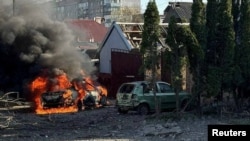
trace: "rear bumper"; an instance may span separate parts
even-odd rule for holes
[[[124,110],[136,110],[137,106],[138,108],[139,103],[135,101],[130,102],[129,103],[127,102],[116,102],[116,107]]]

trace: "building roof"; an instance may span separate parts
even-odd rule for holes
[[[141,42],[142,42],[142,38],[143,24],[145,23],[135,23],[117,22],[113,22],[113,23],[108,32],[100,47],[100,51],[102,47],[103,46],[110,35],[113,29],[116,28],[122,38],[127,46],[128,46],[128,50],[134,49],[136,48],[140,48]],[[160,29],[161,35],[159,39],[159,45],[165,47],[166,47],[165,43],[165,39],[164,38],[167,33],[166,29],[168,25],[169,24],[164,23],[160,23]]]
[[[175,16],[175,17],[179,23],[187,22],[189,23],[190,21],[192,9],[192,4],[194,3],[190,2],[169,2],[169,4],[165,10],[164,11],[165,19],[163,21],[164,23],[168,23],[170,22],[170,18],[171,16]]]
[[[65,21],[68,26],[73,29],[73,31],[77,34],[79,42],[94,42],[101,43],[103,40],[108,30],[108,28],[104,26],[104,25],[97,22],[93,20],[89,20],[78,19],[74,20],[69,20]]]

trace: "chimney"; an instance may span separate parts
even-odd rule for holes
[[[94,17],[94,21],[100,24],[102,24],[102,18],[100,17]]]
[[[180,7],[180,2],[176,2],[175,7]]]
[[[101,17],[94,17],[94,21],[100,24],[106,23],[105,22],[105,18]]]

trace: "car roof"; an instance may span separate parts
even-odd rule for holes
[[[151,83],[148,81],[133,81],[124,83],[125,84],[138,84],[147,83]],[[156,83],[166,83],[170,85],[169,83],[162,81],[156,81]]]
[[[132,81],[130,82],[126,82],[122,84],[135,84],[148,83],[147,81]]]

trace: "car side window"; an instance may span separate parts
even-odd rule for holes
[[[159,88],[158,90],[157,85],[156,83],[154,89],[155,87],[156,91],[155,89],[156,93],[159,93]]]
[[[150,89],[149,85],[144,83],[140,84],[143,86],[143,93],[149,93]]]
[[[131,93],[134,87],[134,85],[127,84],[123,86],[120,90],[121,93]]]
[[[170,85],[164,83],[160,83],[159,82],[160,92],[163,93],[171,92],[171,88]]]
[[[143,93],[149,93],[151,90],[153,92],[151,83],[147,84],[143,83],[141,84],[143,87]],[[159,91],[157,88],[157,86],[155,83],[156,93],[160,92]]]

